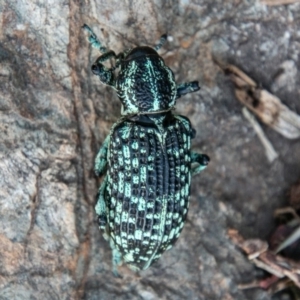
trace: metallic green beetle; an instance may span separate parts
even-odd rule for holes
[[[199,154],[191,151],[190,140],[194,137],[195,132],[187,118],[172,113],[176,99],[185,94],[199,90],[198,81],[177,85],[172,70],[165,65],[163,60],[157,52],[166,40],[167,36],[163,35],[157,45],[153,48],[141,46],[125,51],[117,55],[103,47],[93,32],[88,26],[84,24],[83,28],[89,32],[89,42],[103,54],[95,62],[92,66],[92,72],[99,77],[101,82],[114,88],[122,104],[122,116],[113,126],[98,153],[95,162],[95,171],[97,176],[105,175],[99,190],[96,207],[100,227],[109,243],[112,249],[114,271],[117,275],[117,266],[124,262],[134,271],[145,270],[177,241],[187,216],[189,201],[191,176],[205,169],[209,161],[209,157],[204,154]],[[103,63],[110,58],[115,58],[115,66],[111,68],[104,67]],[[118,75],[114,77],[113,70],[120,68]]]

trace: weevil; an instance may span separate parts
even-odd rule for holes
[[[209,161],[209,156],[191,151],[191,139],[196,135],[188,118],[172,113],[177,99],[186,94],[199,90],[198,81],[176,84],[173,72],[164,62],[163,58],[157,53],[167,39],[167,35],[162,35],[158,43],[153,47],[139,46],[117,54],[103,46],[89,26],[82,26],[89,34],[88,39],[92,46],[102,53],[91,67],[93,74],[97,75],[102,83],[112,87],[116,92],[122,104],[122,116],[112,127],[109,134],[104,141],[95,159],[95,174],[104,177],[97,196],[97,202],[95,208],[100,228],[103,232],[105,238],[109,241],[112,252],[114,273],[118,275],[117,268],[124,262],[132,269],[136,271],[148,269],[166,250],[171,248],[179,237],[187,217],[190,193],[191,177],[205,169]],[[103,63],[110,59],[115,59],[115,65],[109,69]],[[118,75],[114,74],[115,69],[119,69]]]

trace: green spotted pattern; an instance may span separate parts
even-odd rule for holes
[[[176,241],[183,227],[187,215],[191,176],[190,171],[190,149],[191,127],[189,121],[183,117],[175,116],[170,113],[159,121],[163,122],[167,118],[168,125],[164,127],[165,139],[161,142],[161,133],[156,124],[156,120],[146,127],[138,122],[125,121],[117,125],[111,134],[111,142],[108,151],[108,161],[107,181],[104,196],[106,211],[106,224],[102,228],[112,241],[113,246],[120,252],[123,259],[132,269],[137,270],[146,269],[161,256],[163,252],[171,248]]]

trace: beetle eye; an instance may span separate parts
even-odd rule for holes
[[[93,73],[93,74],[98,75],[99,74],[99,70],[97,65],[93,64],[95,65],[92,65],[91,69]]]

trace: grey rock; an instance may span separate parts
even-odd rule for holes
[[[291,109],[300,114],[299,91],[299,4],[268,7],[255,0],[209,1],[99,1],[82,2],[55,0],[46,2],[36,1],[0,0],[0,221],[0,299],[246,299],[271,299],[266,292],[259,290],[240,291],[237,284],[255,280],[255,269],[241,252],[233,246],[226,234],[228,228],[236,228],[246,237],[267,238],[274,227],[273,210],[285,204],[287,188],[300,177],[300,141],[288,141],[267,127],[263,129],[281,157],[276,163],[269,165],[259,140],[241,113],[241,106],[235,98],[230,81],[214,62],[212,56],[217,56],[240,67],[265,88],[272,91]],[[178,101],[177,112],[189,116],[198,133],[192,147],[211,156],[211,162],[207,170],[193,179],[189,218],[178,243],[147,271],[135,274],[124,266],[119,269],[123,279],[113,277],[111,270],[111,255],[109,247],[99,232],[94,211],[95,197],[100,181],[93,175],[93,161],[97,151],[112,125],[120,116],[120,104],[114,91],[100,84],[90,71],[90,66],[99,54],[88,45],[85,32],[80,29],[83,23],[89,24],[106,46],[118,52],[127,47],[142,44],[153,45],[160,35],[166,32],[172,37],[161,53],[179,81],[199,80],[201,90]]]

